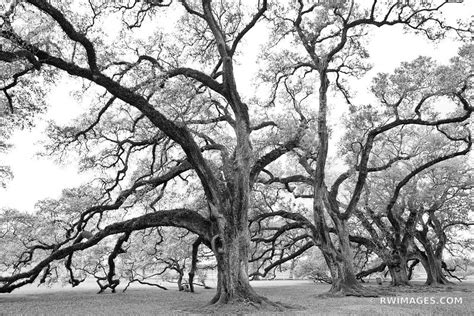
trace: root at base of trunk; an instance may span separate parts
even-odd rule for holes
[[[180,312],[190,312],[193,314],[218,315],[236,315],[260,312],[279,312],[304,310],[305,308],[301,306],[291,305],[280,302],[274,302],[265,297],[259,295],[255,293],[246,293],[248,294],[230,297],[224,294],[218,294],[206,305],[199,308],[195,308],[188,310],[180,310]]]
[[[381,295],[390,295],[391,293],[384,291],[380,291],[376,289],[364,287],[358,284],[346,285],[345,283],[340,285],[332,287],[329,292],[318,295],[320,297],[341,297],[345,296],[368,297],[377,297]]]
[[[274,302],[262,296],[253,294],[242,297],[234,297],[230,298],[223,295],[216,295],[210,303],[203,307],[197,310],[193,309],[192,313],[213,314],[219,315],[226,314],[243,314],[261,311],[270,312],[281,312],[289,310],[300,310],[304,308],[297,306],[293,306],[279,302]]]
[[[451,286],[455,285],[455,283],[447,280],[442,280],[444,281],[426,281],[424,285],[426,286],[435,287],[444,287]]]
[[[279,302],[274,302],[265,297],[255,294],[251,294],[240,297],[236,297],[230,298],[225,295],[216,295],[212,301],[206,306],[211,307],[217,307],[229,305],[236,305],[247,306],[251,308],[258,309],[270,310],[279,311],[283,311],[289,308],[293,307]]]

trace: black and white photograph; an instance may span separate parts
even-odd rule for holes
[[[0,315],[414,315],[474,315],[474,0],[0,0]]]

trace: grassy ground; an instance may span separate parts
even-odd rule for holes
[[[0,295],[0,315],[173,315],[194,314],[202,312],[202,307],[210,300],[214,293],[215,289],[205,290],[199,287],[197,293],[183,293],[172,289],[165,291],[159,289],[139,287],[131,288],[124,293],[108,294],[95,294],[96,289],[88,287],[71,290],[69,289],[23,290],[17,293]],[[474,315],[474,301],[473,297],[474,283],[470,283],[450,288],[426,288],[416,285],[411,289],[401,289],[397,294],[396,299],[404,299],[409,301],[396,304],[388,304],[386,297],[372,298],[358,298],[354,297],[334,298],[322,298],[317,295],[328,291],[328,286],[305,281],[257,281],[252,284],[260,294],[265,296],[274,301],[278,301],[288,304],[303,306],[305,308],[285,312],[280,315],[437,315]],[[239,306],[230,307],[216,311],[216,314],[241,314],[244,310]],[[268,315],[276,315],[274,311],[259,314]],[[451,304],[446,304],[455,299],[458,301]]]

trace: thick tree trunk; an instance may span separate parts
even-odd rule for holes
[[[226,230],[221,247],[217,246],[214,250],[217,260],[218,277],[217,292],[209,304],[222,304],[243,303],[255,306],[257,308],[266,307],[270,307],[274,310],[283,310],[284,306],[270,301],[266,298],[257,294],[249,283],[248,270],[249,233],[246,225],[243,229],[236,229],[236,227]]]
[[[426,255],[427,255],[426,259],[423,265],[427,274],[427,278],[425,284],[426,285],[434,286],[452,284],[445,276],[443,272],[442,264],[442,260],[436,257],[431,251],[427,251]]]
[[[420,252],[420,258],[427,275],[427,278],[425,284],[426,285],[434,286],[452,284],[445,276],[443,272],[443,260],[442,262],[443,250],[446,238],[442,230],[437,232],[438,237],[439,239],[437,247],[437,251],[434,250],[432,244],[428,239],[427,234],[427,229],[417,233],[417,238],[423,246],[424,251]]]
[[[393,254],[388,266],[391,278],[391,286],[406,286],[410,285],[408,275],[407,258],[403,255],[398,252]]]
[[[333,277],[333,283],[330,292],[334,293],[341,292],[348,294],[351,294],[352,290],[356,290],[355,294],[359,294],[363,289],[359,282],[357,281],[353,266],[353,255],[349,240],[349,234],[347,228],[346,222],[333,216],[333,220],[338,231],[339,247],[340,248],[339,255],[335,257],[336,261],[336,268],[334,272],[336,278]]]
[[[406,268],[406,263],[405,265],[401,264],[397,265],[389,265],[389,270],[391,278],[391,285],[394,286],[401,286],[410,285],[408,275]]]
[[[325,219],[319,205],[315,203],[314,217],[318,235],[314,242],[320,245],[320,249],[324,257],[331,274],[332,285],[328,294],[338,296],[368,296],[370,297],[377,296],[377,294],[362,286],[357,280],[352,261],[353,259],[352,250],[350,246],[349,235],[346,225],[346,222],[338,218],[337,215],[331,217],[336,227],[337,235],[339,242],[339,247],[336,246],[330,236],[328,227],[325,223]]]
[[[335,259],[333,255],[327,256],[325,254],[326,263],[327,262],[330,270],[332,283],[329,292],[330,294],[353,295],[360,296],[363,289],[357,280],[353,271],[352,264],[348,258],[343,258],[341,255],[339,259]]]
[[[216,303],[227,303],[231,301],[247,300],[259,302],[259,297],[249,284],[248,271],[248,231],[235,228],[228,229],[224,234],[224,240],[219,240],[214,242],[215,252],[217,260],[218,276],[218,283],[216,296],[212,299],[211,304]]]
[[[327,264],[330,270],[332,282],[331,288],[329,291],[329,295],[354,296],[366,296],[370,297],[377,296],[377,294],[370,290],[363,287],[357,279],[354,271],[352,250],[350,247],[349,237],[345,221],[336,218],[333,218],[338,232],[339,246],[338,250],[330,239],[326,239],[326,245],[321,248]]]
[[[227,205],[227,211],[221,212],[222,216],[217,221],[217,228],[218,234],[214,236],[211,242],[211,247],[217,259],[218,281],[216,294],[210,303],[216,305],[237,303],[244,303],[247,305],[253,305],[256,309],[270,307],[274,310],[282,310],[284,306],[272,302],[256,293],[249,283],[248,269],[248,265],[250,242],[250,234],[248,226],[248,215],[249,187],[248,180],[241,176],[240,181],[235,181],[231,192],[235,193],[231,201],[224,202],[220,205]]]

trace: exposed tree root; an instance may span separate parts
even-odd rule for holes
[[[358,284],[354,285],[340,285],[336,287],[332,287],[329,292],[327,292],[317,296],[322,298],[339,297],[350,296],[363,297],[378,297],[381,295],[388,296],[393,294],[392,292],[385,288],[364,287]]]
[[[433,287],[443,287],[456,285],[457,284],[448,280],[443,280],[441,281],[426,281],[424,285],[426,286]]]
[[[392,287],[410,287],[413,285],[409,282],[397,282],[395,283],[391,282],[390,285]]]
[[[274,302],[262,296],[257,295],[253,295],[245,298],[238,298],[228,299],[221,297],[215,302],[212,301],[201,308],[191,310],[193,313],[204,314],[213,314],[217,315],[230,314],[243,314],[255,312],[282,312],[290,310],[294,311],[303,309],[305,307],[286,304],[281,302]],[[190,312],[189,310],[184,312]]]

